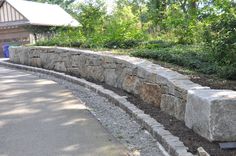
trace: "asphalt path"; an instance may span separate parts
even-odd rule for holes
[[[122,146],[119,142],[106,131],[95,117],[90,113],[81,100],[73,96],[71,92],[65,89],[53,81],[38,78],[38,77],[28,73],[3,67],[0,66],[0,156],[123,156],[128,155],[126,148]]]

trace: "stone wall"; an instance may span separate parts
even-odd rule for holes
[[[204,137],[212,141],[236,141],[236,107],[236,93],[231,91],[230,102],[224,99],[217,103],[217,105],[208,111],[206,111],[207,114],[204,119],[196,115],[195,110],[200,112],[210,102],[203,98],[199,105],[199,100],[196,99],[194,90],[199,93],[205,93],[209,91],[213,93],[216,99],[221,92],[225,93],[225,91],[218,91],[212,90],[208,87],[201,86],[190,81],[188,77],[145,60],[126,56],[116,56],[111,54],[91,51],[65,48],[37,47],[18,47],[10,49],[10,60],[13,62],[63,72],[88,79],[90,79],[105,83],[111,86],[119,88],[133,94],[137,95],[146,102],[162,109],[162,110],[175,117],[186,122],[186,125]],[[224,118],[220,117],[229,112],[229,109],[225,109],[221,107],[221,103],[224,103],[224,107],[228,107],[228,102],[231,109],[230,115]],[[217,129],[212,122],[219,118],[220,123],[217,123]],[[206,126],[201,126],[206,120],[209,121]],[[201,99],[203,95],[198,93],[197,96]],[[222,127],[227,126],[228,130],[223,130]],[[197,107],[202,104],[202,107]],[[196,117],[200,120],[195,120]],[[228,122],[229,119],[232,122]]]

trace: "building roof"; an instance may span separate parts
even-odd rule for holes
[[[79,26],[79,22],[76,20],[58,5],[55,5],[43,3],[34,2],[22,0],[3,0],[3,3],[6,2],[12,7],[12,10],[15,9],[15,11],[19,13],[20,15],[24,17],[24,21],[23,19],[17,22],[21,22],[25,24],[35,25],[50,26],[70,26],[74,27]],[[14,23],[14,21],[7,21],[6,24],[9,23]],[[2,5],[0,3],[0,10]]]

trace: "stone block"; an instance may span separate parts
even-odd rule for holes
[[[80,65],[80,71],[79,71],[83,77],[84,77],[98,81],[102,82],[104,81],[104,77],[103,72],[104,74],[104,69],[102,67],[98,66],[88,66],[84,67],[86,66],[82,67]]]
[[[31,60],[30,65],[36,67],[41,67],[41,62],[40,58],[31,58]]]
[[[117,87],[115,86],[117,86],[116,82],[117,76],[115,70],[116,69],[105,69],[104,73],[105,83],[111,86]]]
[[[185,117],[185,122],[186,126],[192,129],[197,133],[210,141],[236,141],[236,92],[228,90],[190,90],[188,93],[186,108]]]
[[[159,85],[151,83],[146,82],[142,82],[139,87],[139,95],[142,99],[143,100],[148,103],[152,104],[157,107],[160,107],[161,101],[161,89]]]
[[[63,62],[56,62],[54,68],[54,70],[64,72],[68,71],[67,70],[65,66],[65,63]]]
[[[160,103],[161,110],[177,118],[178,119],[183,121],[184,120],[185,110],[186,101],[182,99],[176,97],[172,95],[164,94],[161,97],[161,105]]]
[[[126,90],[126,91],[134,94],[138,94],[139,93],[137,88],[140,84],[140,79],[138,77],[131,75],[126,75],[122,84],[122,89]]]

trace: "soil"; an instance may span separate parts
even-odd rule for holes
[[[113,91],[119,95],[122,96],[127,96],[129,101],[149,115],[164,126],[166,130],[170,131],[173,135],[179,137],[180,139],[184,144],[186,146],[189,148],[189,152],[194,153],[192,154],[197,154],[197,149],[198,147],[202,147],[212,156],[236,156],[236,149],[232,150],[224,150],[220,149],[219,144],[219,142],[211,142],[200,136],[187,127],[185,126],[184,122],[179,120],[174,117],[169,115],[158,108],[145,102],[137,96],[131,94],[126,92],[121,89],[113,87],[103,83],[91,80],[90,81],[103,86],[105,88]]]

